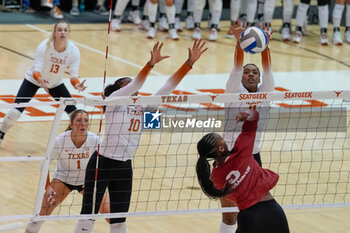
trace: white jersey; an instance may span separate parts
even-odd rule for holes
[[[105,119],[106,121],[104,137],[101,148],[101,155],[116,160],[124,161],[132,159],[138,147],[141,135],[141,129],[143,126],[143,109],[141,105],[131,106],[109,106],[106,107]],[[175,88],[187,72],[192,68],[185,64],[174,74],[167,81],[154,95],[169,95]],[[146,77],[144,75],[138,76],[127,85],[113,92],[109,97],[124,96],[130,96],[140,89]],[[147,64],[143,69],[143,71],[151,69]]]
[[[270,105],[271,105],[270,101],[246,101],[248,102],[243,102],[225,103],[225,116],[226,121],[223,136],[228,145],[229,149],[233,148],[234,144],[242,129],[243,122],[236,122],[236,115],[249,109],[249,107],[254,107],[259,113],[258,129],[257,129],[253,152],[255,154],[260,152],[260,142],[265,123],[267,119],[269,113]],[[237,70],[233,69],[231,73],[228,81],[226,87],[226,93],[250,93],[243,85],[241,81],[243,74],[243,69]],[[274,90],[274,81],[272,72],[271,70],[262,74],[262,84],[258,88],[257,92],[270,92]]]
[[[47,46],[48,38],[40,43],[36,50],[34,62],[27,70],[25,78],[32,83],[38,86],[42,86],[33,78],[33,71],[40,72],[43,79],[48,81],[47,87],[52,88],[56,87],[62,83],[63,83],[62,78],[63,79],[66,69],[69,68],[70,74],[70,78],[79,78],[80,53],[79,49],[71,42],[67,41],[66,45],[66,49],[62,52],[57,52],[54,48],[53,42],[49,42],[49,49]]]
[[[105,115],[106,117],[105,133],[101,148],[101,154],[106,157],[117,160],[125,161],[133,158],[138,146],[141,135],[142,122],[143,111],[141,106],[107,106]]]
[[[57,179],[65,183],[72,185],[83,185],[84,183],[86,166],[91,156],[97,149],[99,139],[97,135],[91,132],[87,132],[87,138],[84,144],[79,148],[76,147],[72,141],[71,136],[71,130],[63,132],[56,137],[55,144],[51,156],[51,160],[57,159],[57,166],[55,170],[53,178]]]

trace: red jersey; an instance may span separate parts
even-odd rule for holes
[[[223,189],[227,182],[230,186],[231,192],[225,197],[235,202],[240,210],[246,209],[260,201],[265,194],[275,186],[279,178],[278,174],[268,169],[265,169],[259,166],[252,154],[255,138],[258,120],[258,116],[256,120],[250,121],[245,121],[242,128],[242,132],[238,137],[233,148],[224,163],[219,166],[214,165],[212,173],[212,180],[217,189]]]

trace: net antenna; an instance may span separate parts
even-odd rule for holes
[[[111,25],[112,11],[113,7],[112,6],[113,1],[111,0],[110,1],[109,14],[108,23],[106,47],[105,57],[104,66],[103,82],[102,89],[102,96],[103,100],[106,98],[104,94],[105,84],[106,86],[107,67],[110,39],[110,33]],[[93,192],[92,213],[90,214],[94,214],[95,212],[96,197],[97,183],[98,173],[99,159],[101,144],[101,140],[99,140],[97,151],[96,165],[94,185]],[[101,137],[103,118],[103,108],[101,108],[98,133],[99,138]]]

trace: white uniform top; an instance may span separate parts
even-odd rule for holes
[[[225,123],[225,130],[223,134],[223,137],[227,143],[229,149],[233,148],[234,144],[242,129],[243,122],[236,122],[236,115],[247,110],[250,107],[255,106],[257,111],[259,112],[259,118],[258,127],[257,131],[254,145],[253,154],[260,152],[260,142],[265,123],[267,119],[269,112],[270,105],[270,101],[249,101],[245,102],[241,102],[227,103],[225,105],[226,122]],[[243,74],[243,68],[236,71],[234,67],[228,81],[226,85],[226,93],[250,93],[243,85],[241,81]],[[258,88],[257,92],[269,92],[273,91],[275,86],[273,77],[272,70],[268,70],[270,71],[265,71],[262,75],[262,84]]]
[[[57,159],[58,161],[57,167],[56,167],[53,178],[57,179],[65,183],[72,185],[84,185],[85,172],[87,164],[91,156],[97,149],[99,139],[97,135],[91,132],[87,132],[87,138],[83,145],[79,148],[76,147],[72,141],[71,136],[71,130],[62,133],[57,136],[55,142],[53,150],[51,156],[51,160]]]
[[[104,136],[101,147],[101,155],[116,160],[124,161],[132,159],[138,147],[141,134],[141,130],[143,126],[143,109],[141,105],[131,106],[112,106],[110,105],[106,107],[105,120],[106,120]],[[130,96],[141,88],[143,84],[137,81],[135,77],[129,84],[112,93],[109,97],[124,96]],[[171,77],[154,95],[168,95],[175,89],[176,85],[175,86]]]
[[[48,81],[47,87],[52,88],[56,87],[61,84],[65,72],[68,67],[70,71],[70,78],[79,78],[80,53],[79,49],[71,42],[67,41],[66,45],[66,49],[62,52],[57,52],[54,48],[53,42],[49,43],[49,49],[47,46],[48,39],[46,39],[40,43],[36,50],[34,62],[27,70],[25,77],[28,81],[38,86],[42,86],[33,78],[33,72],[35,71],[40,72],[42,78]]]

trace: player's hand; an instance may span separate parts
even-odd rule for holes
[[[169,58],[169,56],[163,56],[161,55],[161,51],[163,44],[163,42],[161,43],[160,44],[159,41],[154,45],[152,52],[151,50],[151,58],[149,62],[148,63],[149,66],[152,67],[156,64],[163,60],[164,59]]]
[[[268,43],[267,43],[268,45],[272,37],[272,35],[274,32],[272,29],[270,33],[270,26],[268,23],[266,27],[264,20],[260,25],[259,23],[259,28],[261,28],[265,33],[267,37]]]
[[[208,47],[204,48],[204,47],[206,43],[201,38],[200,40],[196,39],[193,44],[192,50],[191,48],[188,48],[189,54],[188,59],[185,63],[191,67],[192,67],[194,63],[198,60],[203,53],[208,50]]]
[[[86,78],[84,81],[80,83],[75,85],[75,89],[76,89],[80,92],[85,90],[85,89],[88,87],[84,85],[86,81]]]
[[[57,194],[51,186],[49,185],[46,190],[47,200],[47,202],[49,207],[52,206],[56,205],[56,199],[58,196]]]
[[[236,117],[236,121],[239,122],[246,121],[248,119],[249,115],[247,112],[240,112]]]
[[[40,76],[37,80],[37,82],[41,83],[40,84],[49,95],[49,90],[47,86],[48,83],[49,85],[49,82],[41,77]]]
[[[246,28],[246,22],[244,21],[241,27],[241,23],[239,19],[235,20],[237,21],[234,21],[232,25],[231,25],[229,30],[227,34],[232,35],[234,35],[237,41],[238,43],[240,38],[240,37],[243,32]]]

